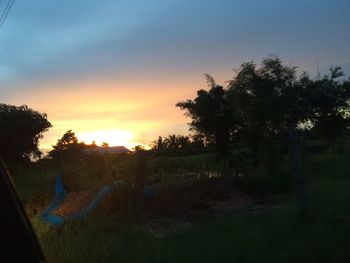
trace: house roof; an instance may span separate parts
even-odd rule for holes
[[[129,153],[130,151],[130,150],[123,146],[119,146],[105,147],[98,146],[94,148],[91,148],[86,149],[85,148],[86,152],[91,153],[110,154],[116,154]]]

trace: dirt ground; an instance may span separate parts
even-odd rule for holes
[[[160,190],[153,198],[145,198],[142,205],[138,206],[138,210],[128,216],[131,221],[157,222],[159,218],[163,219],[168,218],[175,221],[180,224],[187,224],[192,221],[205,216],[219,216],[230,210],[239,209],[254,204],[254,199],[244,193],[235,186],[233,182],[220,179],[213,180],[193,185],[184,186],[161,192]],[[68,193],[63,203],[54,213],[61,216],[66,216],[76,212],[87,206],[94,198],[94,193],[89,191],[84,191],[80,192],[74,192]],[[118,207],[113,205],[113,202],[109,202],[109,205],[103,207],[103,210],[112,210],[104,212],[120,214],[122,217],[123,211],[118,210]]]
[[[65,199],[62,205],[53,212],[54,214],[62,216],[66,216],[74,213],[89,205],[88,204],[93,200],[94,196],[94,193],[90,191],[84,191],[80,192],[71,192],[67,194]]]

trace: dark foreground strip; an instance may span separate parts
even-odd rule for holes
[[[44,256],[35,234],[29,220],[21,203],[9,173],[0,157],[0,262],[24,262],[28,263],[33,262],[45,262]]]

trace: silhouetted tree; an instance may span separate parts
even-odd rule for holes
[[[144,146],[142,145],[136,145],[134,148],[135,152],[141,151],[145,151],[146,150]]]
[[[176,104],[176,106],[186,111],[185,115],[189,116],[192,120],[190,124],[190,129],[205,136],[208,142],[213,139],[219,153],[224,155],[228,154],[228,146],[231,134],[235,129],[235,114],[233,106],[227,98],[227,92],[223,87],[216,84],[214,80],[210,75],[206,75],[208,85],[210,89],[207,91],[202,89],[197,92],[197,97],[193,100],[187,100]]]
[[[175,150],[179,148],[178,139],[176,134],[170,134],[169,136],[164,139],[164,143],[165,143],[168,149],[170,149]]]
[[[340,147],[343,143],[342,142],[350,127],[350,117],[349,113],[350,107],[349,101],[350,97],[350,81],[340,80],[340,77],[344,76],[344,74],[340,67],[334,67],[330,69],[330,76],[326,75],[321,79],[311,80],[308,76],[304,76],[304,82],[306,87],[304,96],[308,104],[306,104],[310,121],[312,125],[312,131],[320,137],[325,139],[328,144],[333,143],[340,139]]]
[[[194,148],[199,149],[204,147],[204,137],[197,133],[196,134],[191,136],[191,137],[183,135],[170,134],[164,140],[160,135],[157,140],[153,141],[151,147],[153,150],[162,151],[186,150],[187,149]]]
[[[189,147],[191,143],[190,138],[187,136],[182,135],[178,135],[176,139],[177,141],[178,147],[181,149],[185,149]]]
[[[205,138],[202,134],[197,133],[190,135],[191,141],[191,146],[194,148],[198,148],[200,149],[205,147],[206,143]]]
[[[29,159],[31,155],[36,157],[40,157],[41,153],[38,148],[39,140],[43,137],[43,133],[47,131],[52,125],[47,119],[47,115],[33,110],[26,105],[20,106],[16,106],[4,104],[0,104],[0,156],[9,162],[21,162]]]
[[[159,136],[157,140],[153,141],[151,147],[154,150],[165,150],[167,148],[167,144],[166,143],[163,139],[162,136]]]
[[[55,146],[53,146],[54,149],[59,150],[64,150],[70,146],[71,145],[76,144],[78,143],[78,139],[75,134],[72,130],[68,130],[62,137],[60,140],[59,138]]]
[[[296,68],[291,66],[283,65],[279,58],[275,57],[269,57],[264,59],[260,68],[257,68],[255,64],[251,62],[243,64],[234,79],[229,83],[229,96],[236,108],[240,116],[245,133],[251,141],[257,144],[289,130],[292,126],[294,128],[306,118],[304,111],[301,95],[302,88],[299,84],[296,75]]]
[[[240,121],[240,135],[245,137],[251,144],[254,153],[260,148],[263,148],[266,157],[270,172],[274,171],[276,153],[275,144],[275,139],[281,137],[285,138],[290,130],[295,130],[299,125],[307,120],[307,116],[305,112],[305,102],[302,97],[303,87],[298,79],[296,75],[296,68],[292,66],[283,65],[280,59],[276,57],[270,56],[262,61],[261,67],[257,67],[253,62],[244,63],[238,71],[236,77],[229,82],[229,87],[228,96],[232,104],[235,105],[237,117]]]
[[[81,158],[82,150],[87,146],[83,143],[79,143],[77,138],[75,134],[72,130],[68,130],[62,137],[62,138],[57,141],[56,145],[53,145],[53,150],[50,151],[49,154],[50,157],[55,160],[61,162],[61,164],[75,162]]]
[[[106,142],[102,142],[101,147],[103,147],[108,148],[109,146],[110,145]]]

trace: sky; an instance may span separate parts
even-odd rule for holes
[[[118,1],[80,0],[38,0],[24,1],[16,0],[0,32],[0,103],[19,105],[25,104],[34,109],[46,113],[53,126],[40,142],[40,148],[49,149],[67,130],[72,129],[81,141],[88,143],[94,140],[99,144],[106,140],[110,145],[123,145],[131,147],[137,144],[148,144],[157,137],[175,133],[188,134],[188,120],[175,104],[180,101],[194,98],[198,89],[207,88],[203,73],[209,73],[222,85],[234,77],[234,71],[243,63],[249,61],[261,62],[262,58],[272,55],[278,55],[285,63],[299,67],[299,72],[307,71],[314,75],[318,70],[325,74],[330,66],[341,65],[346,74],[350,76],[350,0],[330,0],[287,0],[171,0]],[[5,8],[7,0],[0,0],[0,12]]]

